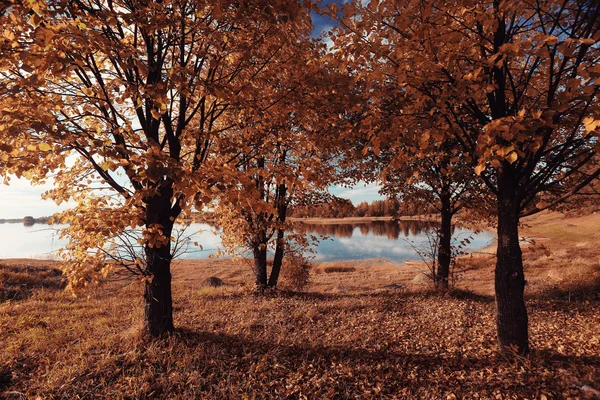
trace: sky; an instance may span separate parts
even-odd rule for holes
[[[14,177],[10,181],[10,186],[0,184],[0,219],[19,218],[26,216],[40,217],[45,216],[49,216],[57,212],[64,210],[69,206],[65,204],[58,206],[51,200],[42,200],[41,194],[53,187],[51,182],[38,186],[32,186],[27,180]],[[384,198],[378,194],[378,186],[373,184],[360,183],[352,188],[332,187],[330,191],[334,195],[351,200],[356,205],[363,201],[370,202],[377,199]],[[321,16],[313,13],[314,36],[318,36],[334,26],[334,22],[327,17]],[[325,0],[322,4],[326,5],[334,0]]]
[[[49,216],[55,213],[66,209],[65,205],[60,207],[50,200],[43,200],[41,197],[42,193],[52,188],[52,184],[48,184],[37,186],[32,186],[26,179],[18,179],[13,177],[10,181],[10,186],[0,184],[0,219],[19,218],[26,216],[40,217],[45,216]]]
[[[51,183],[38,186],[32,186],[27,180],[12,178],[9,186],[0,184],[0,219],[21,218],[25,216],[41,217],[46,216],[50,216],[55,213],[67,209],[69,205],[65,204],[58,206],[51,200],[43,200],[41,197],[42,193],[52,188]],[[348,199],[352,201],[354,206],[363,201],[370,202],[377,199],[384,198],[378,194],[379,187],[374,184],[369,184],[361,183],[352,188],[346,188],[335,186],[330,189],[331,193],[339,197]]]

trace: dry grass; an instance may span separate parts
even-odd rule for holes
[[[141,335],[141,285],[112,283],[93,289],[74,299],[53,286],[33,290],[30,297],[0,303],[0,376],[11,377],[0,390],[6,398],[198,398],[218,399],[309,398],[407,398],[439,399],[456,398],[550,399],[577,398],[582,394],[570,384],[577,381],[600,387],[600,302],[597,297],[551,298],[552,281],[558,279],[561,290],[574,291],[597,266],[596,245],[579,246],[575,257],[571,247],[555,247],[561,238],[548,235],[545,242],[552,252],[551,256],[526,251],[531,342],[535,352],[530,359],[506,360],[496,353],[493,299],[487,293],[492,280],[493,259],[483,255],[461,260],[465,267],[462,289],[476,288],[475,294],[464,290],[442,297],[424,290],[426,284],[418,282],[420,264],[413,263],[401,267],[383,260],[325,263],[315,266],[309,293],[282,292],[275,296],[257,297],[249,294],[252,280],[250,266],[226,260],[179,262],[173,268],[176,335],[152,343]],[[212,275],[226,283],[220,287],[201,287],[201,282]],[[410,289],[379,291],[380,287],[396,283]],[[326,268],[351,267],[350,272],[324,273]],[[557,278],[550,274],[560,263],[566,263]],[[9,266],[30,265],[41,262],[12,261]],[[529,233],[540,237],[533,223]]]
[[[0,302],[11,300],[21,300],[30,297],[36,290],[43,289],[59,289],[65,286],[65,282],[59,269],[40,265],[30,265],[24,266],[12,264],[14,265],[0,265]]]
[[[356,268],[355,267],[341,266],[329,266],[331,267],[327,267],[323,268],[323,272],[326,273],[340,273],[355,272]]]

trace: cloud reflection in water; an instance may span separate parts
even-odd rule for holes
[[[418,256],[407,241],[420,248],[427,243],[426,230],[436,229],[434,224],[421,221],[378,221],[370,223],[348,224],[298,224],[296,230],[309,234],[328,236],[327,240],[321,240],[316,251],[315,261],[353,260],[375,258],[387,258],[399,262],[409,259],[418,259]],[[488,231],[475,234],[470,230],[454,226],[453,233],[454,240],[464,239],[473,234],[473,239],[467,250],[473,251],[486,246],[494,238]]]

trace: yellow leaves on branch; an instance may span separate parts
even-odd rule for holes
[[[583,121],[585,127],[585,131],[586,135],[588,135],[594,132],[599,133],[597,132],[596,132],[600,126],[600,119],[596,119],[593,117],[585,117]]]
[[[485,171],[486,167],[486,164],[484,163],[480,163],[475,167],[475,171],[476,175],[480,176],[482,172]]]
[[[507,155],[506,159],[512,164],[518,159],[518,154],[514,151],[513,151]]]
[[[542,41],[541,43],[550,45],[554,45],[558,43],[558,39],[556,36],[552,35],[547,35]]]
[[[168,238],[163,234],[162,225],[155,224],[143,229],[142,230],[143,239],[142,243],[147,244],[151,248],[157,248],[165,245],[169,243],[170,238]]]
[[[14,41],[16,37],[14,33],[14,32],[11,31],[7,29],[3,31],[3,35],[2,36],[6,39],[12,42],[13,41]]]
[[[151,112],[153,118],[157,120],[159,120],[161,117],[161,115],[159,111],[155,109],[152,109]]]
[[[37,28],[41,23],[43,19],[36,13],[34,13],[29,19],[28,21],[30,25],[34,28]]]
[[[518,55],[519,53],[520,47],[520,43],[518,42],[514,42],[512,43],[507,43],[501,46],[499,50],[500,54],[514,55]]]

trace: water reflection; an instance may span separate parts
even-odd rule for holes
[[[426,231],[436,229],[437,223],[427,221],[405,220],[400,221],[378,221],[359,223],[329,224],[319,224],[299,222],[294,225],[296,231],[302,233],[311,233],[326,236],[332,236],[340,238],[351,238],[357,228],[361,236],[366,236],[370,234],[379,237],[386,237],[391,240],[395,240],[401,237],[407,238],[420,235]]]
[[[409,259],[419,259],[413,247],[421,248],[428,246],[429,241],[426,232],[437,228],[436,222],[401,220],[403,221],[379,221],[364,223],[330,224],[314,224],[299,222],[295,224],[295,230],[300,233],[324,236],[328,240],[321,240],[316,249],[315,260],[320,261],[353,260],[375,258],[386,258],[400,262]],[[493,237],[490,233],[486,232],[475,233],[465,228],[455,226],[452,231],[454,243],[467,237],[471,238],[469,246],[465,249],[467,252],[476,250],[489,244]]]
[[[299,222],[294,225],[297,232],[328,237],[328,240],[321,240],[315,249],[317,261],[343,260],[353,260],[383,257],[400,262],[407,259],[419,259],[411,246],[423,246],[427,244],[426,230],[435,229],[435,223],[420,221],[379,221],[371,223],[336,224],[307,224]],[[57,230],[60,226],[46,226],[37,224],[33,227],[20,224],[0,224],[0,235],[4,240],[4,246],[0,246],[0,258],[54,258],[58,249],[66,245],[67,241],[59,238]],[[204,259],[215,253],[217,248],[223,249],[218,230],[206,224],[193,223],[186,230],[185,235],[190,243],[198,242],[202,248],[190,245],[180,256],[185,259]],[[453,237],[457,239],[473,236],[467,251],[472,251],[486,246],[493,236],[486,232],[475,234],[471,231],[460,227],[455,227]]]

